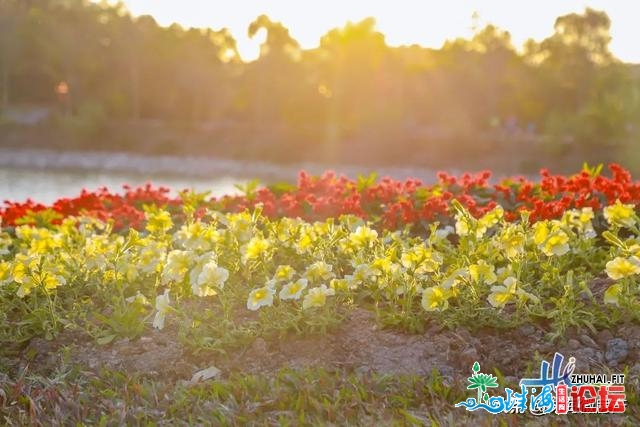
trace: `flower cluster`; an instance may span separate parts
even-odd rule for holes
[[[566,210],[559,219],[541,219],[533,224],[528,213],[522,213],[519,222],[508,221],[505,209],[498,204],[478,217],[456,199],[451,205],[454,227],[432,224],[427,238],[413,235],[407,230],[375,230],[372,223],[353,215],[313,222],[290,218],[271,219],[259,211],[235,213],[212,211],[177,223],[167,209],[147,209],[137,231],[117,232],[102,221],[90,216],[69,217],[44,227],[21,225],[0,232],[0,301],[6,316],[21,316],[13,310],[17,302],[55,304],[56,298],[98,295],[95,299],[110,300],[104,295],[119,294],[123,304],[135,305],[142,312],[153,309],[146,302],[155,300],[153,326],[161,330],[178,309],[171,305],[191,300],[219,301],[224,307],[254,311],[293,310],[302,313],[317,313],[342,301],[359,302],[417,318],[454,313],[470,316],[511,307],[523,313],[541,313],[550,301],[562,301],[566,294],[564,283],[587,283],[605,272],[614,281],[601,302],[620,305],[635,301],[638,290],[634,280],[640,272],[640,231],[634,205],[617,201],[603,209],[608,227],[600,236],[595,230],[593,207]],[[609,245],[598,244],[601,236]]]
[[[518,221],[521,212],[529,212],[529,220],[533,222],[546,219],[560,219],[568,210],[588,208],[595,214],[618,201],[623,204],[640,204],[640,183],[633,181],[628,171],[613,163],[609,168],[611,176],[607,177],[588,169],[572,176],[554,175],[542,169],[539,183],[520,177],[493,184],[489,182],[492,173],[486,171],[475,175],[467,174],[457,178],[445,173],[438,174],[438,182],[427,185],[416,179],[401,181],[385,178],[376,182],[375,176],[353,180],[328,172],[319,177],[313,177],[302,171],[296,186],[279,184],[261,188],[244,195],[208,199],[202,198],[194,209],[197,217],[206,209],[237,213],[260,206],[264,215],[272,219],[286,217],[315,221],[347,215],[353,215],[373,223],[376,229],[395,229],[438,221],[442,224],[454,224],[453,201],[458,202],[475,218],[479,218],[499,205],[503,208],[505,220]],[[0,213],[3,224],[11,226],[23,223],[37,223],[49,214],[55,224],[65,217],[86,214],[102,220],[114,220],[116,229],[131,227],[140,229],[145,219],[143,205],[153,205],[168,209],[174,222],[183,222],[186,218],[182,208],[186,201],[183,197],[169,198],[167,189],[147,186],[136,189],[126,187],[124,195],[113,194],[103,188],[95,192],[83,191],[79,197],[60,199],[50,207],[30,201],[23,203],[6,202]]]
[[[22,202],[4,201],[6,207],[0,208],[0,222],[6,226],[13,226],[21,224],[37,224],[39,219],[58,225],[62,219],[72,216],[85,215],[94,217],[103,221],[113,220],[115,229],[121,229],[129,227],[140,228],[145,220],[144,205],[148,205],[176,207],[181,205],[180,199],[168,197],[169,189],[162,187],[155,188],[150,184],[136,188],[132,188],[125,185],[123,194],[112,193],[105,187],[101,188],[96,191],[83,190],[79,196],[72,198],[63,198],[59,199],[49,206],[29,200]]]

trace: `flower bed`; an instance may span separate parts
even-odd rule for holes
[[[504,209],[498,205],[478,219],[455,200],[455,227],[432,224],[428,238],[413,236],[406,230],[376,232],[369,223],[353,215],[313,223],[291,218],[270,219],[259,212],[194,214],[196,206],[184,205],[185,223],[176,225],[168,211],[149,206],[141,231],[114,232],[112,226],[89,216],[69,217],[47,228],[24,225],[2,232],[0,272],[3,334],[26,339],[39,334],[54,335],[85,302],[89,311],[116,311],[110,319],[101,314],[83,327],[94,328],[104,342],[119,336],[139,336],[153,314],[153,326],[162,330],[167,316],[178,322],[193,323],[193,313],[175,311],[182,304],[202,297],[229,322],[237,310],[265,311],[267,328],[296,328],[295,322],[317,319],[330,323],[336,307],[347,302],[376,308],[385,321],[419,331],[430,321],[458,324],[512,325],[539,320],[550,322],[559,334],[570,325],[606,325],[638,317],[636,274],[640,273],[640,233],[634,206],[618,202],[603,209],[607,230],[596,233],[593,208],[567,210],[560,219],[531,222],[527,212],[516,222],[507,221]],[[601,296],[595,296],[590,284],[605,273],[612,281]],[[289,324],[281,317],[295,313]],[[606,304],[620,306],[612,311]]]
[[[419,334],[439,328],[452,331],[506,330],[510,333],[532,324],[549,341],[560,342],[568,331],[600,331],[626,327],[639,322],[640,220],[635,210],[640,188],[622,168],[611,166],[613,177],[605,178],[590,170],[571,177],[544,176],[539,184],[520,179],[490,186],[487,174],[457,179],[442,175],[439,184],[427,187],[414,180],[399,182],[361,178],[356,182],[326,174],[317,179],[301,174],[299,187],[250,190],[243,196],[209,200],[203,195],[184,193],[178,198],[169,198],[167,189],[127,189],[123,196],[104,190],[58,201],[52,206],[9,203],[2,212],[3,226],[0,230],[0,342],[27,343],[43,337],[53,341],[73,330],[92,342],[117,348],[136,339],[163,336],[179,342],[190,354],[225,355],[228,361],[252,352],[262,357],[259,339],[274,342],[296,333],[305,338],[335,330],[350,313],[358,314],[341,346],[363,333],[382,343],[396,337],[374,335],[356,320],[368,312],[377,324],[393,330]],[[164,357],[176,363],[183,357],[174,347],[166,345]],[[31,352],[13,343],[1,351]]]

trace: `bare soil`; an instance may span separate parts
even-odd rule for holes
[[[473,334],[462,327],[454,331],[432,328],[419,336],[379,328],[372,313],[362,309],[352,310],[338,329],[325,335],[311,336],[292,335],[276,340],[267,340],[257,337],[252,344],[228,357],[205,354],[194,354],[180,342],[175,332],[170,330],[151,331],[137,340],[120,339],[107,345],[99,345],[79,332],[66,331],[55,340],[34,339],[23,349],[18,368],[42,371],[59,365],[62,357],[90,371],[106,368],[143,375],[172,382],[189,381],[195,372],[213,366],[218,367],[223,377],[235,372],[267,374],[285,368],[323,367],[329,370],[342,369],[365,373],[430,375],[436,370],[447,383],[462,383],[471,372],[471,366],[477,360],[485,373],[497,369],[505,376],[506,386],[513,386],[529,372],[536,376],[541,358],[550,361],[556,351],[576,358],[576,373],[617,373],[628,367],[630,371],[628,387],[636,387],[640,373],[640,325],[624,325],[614,330],[604,330],[597,333],[571,332],[554,344],[545,339],[545,331],[529,324],[512,331],[487,329]],[[616,337],[627,343],[628,349],[626,356],[612,359],[609,346]]]

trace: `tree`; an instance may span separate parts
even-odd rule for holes
[[[551,78],[548,95],[551,99],[549,103],[564,112],[576,114],[592,94],[590,89],[595,81],[598,69],[610,65],[614,60],[608,46],[611,39],[609,33],[610,21],[606,13],[587,8],[583,14],[572,13],[557,18],[554,26],[555,30],[553,35],[543,41],[537,46],[530,44],[528,55],[534,58]]]
[[[588,8],[581,14],[573,13],[558,17],[555,23],[554,34],[537,45],[531,41],[527,46],[527,54],[528,62],[539,65],[544,77],[542,88],[546,99],[545,103],[550,112],[546,130],[554,134],[576,136],[589,145],[599,144],[619,135],[619,124],[624,121],[621,110],[612,106],[623,104],[616,94],[620,93],[616,86],[624,80],[618,72],[619,64],[609,50],[610,36],[610,20],[606,13]],[[607,75],[619,77],[608,78]]]
[[[12,67],[15,60],[19,41],[17,30],[22,14],[17,0],[2,0],[0,3],[0,91],[1,95],[0,110],[0,114],[8,109],[10,105],[10,75],[12,71]]]
[[[330,93],[328,121],[330,140],[340,139],[342,132],[356,132],[366,123],[378,119],[384,108],[387,119],[392,116],[391,99],[384,96],[391,82],[385,74],[389,51],[383,34],[376,30],[376,22],[374,18],[368,18],[356,23],[349,22],[342,28],[334,28],[321,37],[319,50],[317,54],[319,58],[319,76],[318,87]]]
[[[290,35],[289,30],[280,23],[272,21],[267,15],[260,15],[248,26],[248,36],[251,38],[255,37],[260,30],[264,30],[266,33],[265,41],[261,44],[261,57],[267,57],[288,58],[294,60],[299,59],[300,49],[299,43]]]
[[[299,62],[301,55],[300,45],[290,34],[288,29],[278,22],[274,22],[267,15],[260,15],[248,26],[248,36],[254,38],[261,30],[267,33],[261,47],[260,58],[253,63],[247,65],[244,75],[243,80],[249,89],[249,97],[257,98],[249,103],[254,105],[253,113],[258,126],[262,128],[266,127],[268,123],[272,128],[277,124],[283,124],[289,109],[295,101],[295,90],[301,78],[301,69]]]

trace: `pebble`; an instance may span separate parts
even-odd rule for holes
[[[478,353],[476,349],[474,347],[470,347],[464,351],[460,354],[460,361],[463,366],[467,365],[471,366],[477,361],[479,361]]]
[[[578,348],[582,347],[581,343],[577,340],[572,338],[568,340],[568,345],[570,349],[575,350],[580,349]]]
[[[357,367],[355,370],[356,374],[361,375],[366,375],[371,373],[372,371],[370,367],[365,365],[364,365]]]
[[[629,346],[627,341],[623,339],[619,338],[615,338],[608,341],[606,347],[605,358],[610,364],[615,363],[615,365],[620,362],[624,361],[628,355],[628,350]]]
[[[636,363],[633,367],[630,368],[629,372],[629,376],[630,378],[634,378],[637,382],[639,377],[640,379],[640,363]]]
[[[598,348],[599,346],[590,336],[586,334],[582,334],[579,338],[580,342],[585,345],[585,346],[594,348]]]
[[[630,345],[630,349],[636,348],[640,349],[640,327],[633,325],[628,326],[630,327],[625,328],[624,333],[625,331],[624,337]]]
[[[522,325],[518,330],[518,334],[524,336],[529,336],[533,335],[536,331],[536,328],[532,325]]]
[[[253,343],[251,347],[253,351],[257,352],[255,353],[263,354],[267,353],[268,347],[266,342],[263,338],[259,337],[257,337]]]
[[[596,339],[600,347],[605,347],[608,341],[614,338],[613,334],[607,329],[606,329],[599,332]]]
[[[602,352],[590,347],[582,347],[576,351],[574,356],[576,360],[576,366],[577,372],[585,372],[591,369],[591,367],[598,364],[603,362],[603,356]]]
[[[436,365],[435,368],[439,375],[444,376],[454,376],[456,373],[454,368],[448,365]],[[471,372],[471,367],[469,369]]]

